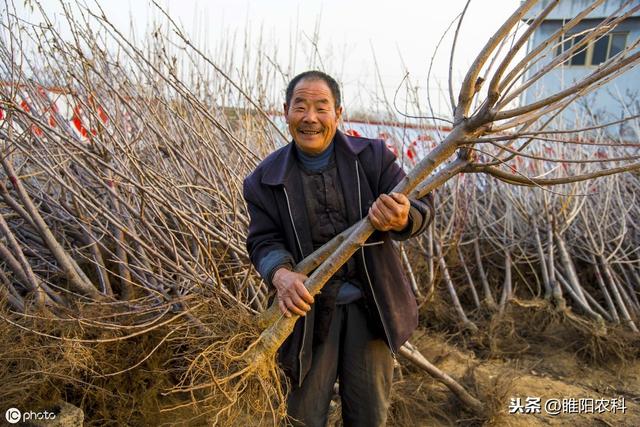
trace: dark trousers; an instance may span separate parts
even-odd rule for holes
[[[294,425],[309,427],[325,427],[327,420],[329,406],[335,381],[339,377],[339,388],[341,397],[343,422],[345,427],[356,426],[385,426],[393,374],[393,360],[391,352],[384,340],[374,335],[368,326],[364,310],[358,302],[336,306],[326,340],[314,348],[311,369],[300,387],[293,385],[288,398],[288,413],[294,420]]]

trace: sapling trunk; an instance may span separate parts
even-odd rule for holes
[[[484,294],[484,301],[488,308],[495,311],[498,308],[489,285],[486,273],[483,266],[478,239],[474,239],[474,253],[478,271],[482,285],[483,290]]]
[[[95,299],[100,299],[101,295],[93,285],[86,278],[78,274],[79,268],[75,260],[68,255],[55,237],[42,217],[16,174],[10,161],[5,157],[2,158],[2,164],[13,186],[24,206],[26,212],[32,219],[48,248],[56,259],[67,278],[72,289]]]
[[[511,255],[508,249],[504,250],[505,258],[505,273],[502,292],[499,305],[499,313],[502,314],[503,313],[507,303],[511,298],[512,291],[511,264]]]
[[[470,289],[474,303],[477,309],[480,309],[481,305],[480,304],[480,300],[472,277],[461,249],[458,245],[457,250],[458,256],[465,273]]]
[[[547,266],[545,255],[540,236],[538,229],[537,222],[534,221],[532,227],[534,231],[537,252],[539,257],[539,261],[542,273],[545,290],[544,298],[548,300],[552,295],[552,291],[550,283],[549,272]]]
[[[607,261],[604,256],[600,255],[599,260],[605,277],[610,286],[610,288],[618,306],[622,319],[629,327],[633,331],[637,333],[639,331],[633,320],[632,320],[628,310],[622,297],[619,289],[614,279]]]
[[[435,246],[438,264],[440,268],[444,282],[451,297],[454,308],[464,326],[474,333],[478,333],[478,329],[476,325],[468,319],[460,302],[452,280],[440,246],[437,242]]]
[[[434,365],[429,362],[411,343],[408,342],[399,349],[399,354],[415,365],[424,370],[431,376],[449,388],[468,408],[472,409],[476,413],[481,415],[484,411],[484,405],[477,399],[472,396],[457,382],[446,373],[442,371]]]
[[[405,268],[408,275],[411,286],[415,296],[418,298],[423,298],[419,288],[414,274],[413,269],[407,255],[403,244],[399,244],[398,247],[400,254],[402,258],[402,262]]]
[[[603,279],[602,274],[595,258],[592,256],[592,261],[595,273],[596,279],[601,290],[603,294],[613,322],[617,324],[620,323],[620,319],[618,313],[608,290],[607,289]]]
[[[566,308],[566,302],[563,296],[562,289],[556,278],[555,256],[554,231],[554,218],[547,212],[547,239],[548,253],[546,258],[545,258],[548,264],[548,271],[550,283],[552,290],[552,295],[554,300],[557,305],[559,310],[564,311]]]

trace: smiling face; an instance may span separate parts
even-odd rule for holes
[[[295,87],[291,99],[291,105],[284,104],[285,117],[291,134],[298,148],[308,155],[317,155],[324,151],[330,144],[336,132],[342,112],[342,107],[335,108],[335,100],[329,87],[323,80],[306,80],[302,79]]]

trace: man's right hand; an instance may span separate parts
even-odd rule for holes
[[[281,311],[286,317],[291,317],[292,312],[303,317],[311,308],[310,304],[315,301],[304,285],[304,281],[308,278],[306,275],[300,274],[289,270],[285,268],[279,268],[272,277],[272,282],[277,291],[278,304]]]

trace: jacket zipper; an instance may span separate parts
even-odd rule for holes
[[[288,194],[286,190],[286,187],[283,186],[283,190],[285,195],[285,199],[286,199],[288,211],[290,219],[298,247],[300,251],[302,258],[306,257],[305,256],[302,249],[298,234],[295,225],[293,218],[289,199]]]
[[[296,228],[291,209],[289,198],[286,189],[283,184],[283,189],[287,205],[289,216],[299,250],[303,259],[306,258],[305,257]],[[304,345],[306,341],[307,330],[307,326],[306,317],[303,317],[303,333],[302,344],[298,355],[299,371],[299,382],[298,386],[301,387],[303,382],[302,367],[302,354],[304,349]]]
[[[361,247],[360,250],[363,264],[368,283],[376,306],[377,311],[382,323],[385,335],[391,351],[395,360],[396,355],[396,351],[390,338],[385,320],[380,309],[372,284],[368,270],[366,261],[364,253],[364,247]],[[357,181],[358,196],[359,202],[359,207],[360,217],[362,220],[362,202],[359,171],[358,162],[357,158],[355,162]]]

